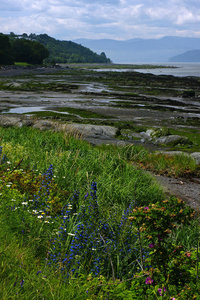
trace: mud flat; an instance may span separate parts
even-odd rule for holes
[[[168,75],[162,75],[144,74],[131,70],[122,72],[123,68],[120,65],[120,72],[113,71],[119,67],[112,64],[112,71],[104,71],[103,66],[101,71],[93,69],[93,65],[85,67],[85,65],[72,65],[67,67],[45,68],[18,68],[14,69],[10,68],[0,69],[0,111],[2,116],[18,116],[27,115],[35,118],[56,120],[62,122],[71,122],[88,124],[113,126],[118,129],[118,137],[125,140],[130,140],[139,142],[142,138],[139,133],[151,128],[158,128],[165,127],[171,130],[170,134],[174,134],[176,130],[181,134],[186,134],[191,139],[193,135],[193,148],[197,148],[200,144],[198,137],[200,125],[200,78],[196,77],[176,77]],[[126,64],[123,69],[126,70]]]
[[[123,68],[120,66],[121,72],[113,71],[119,67],[112,64],[112,71],[94,71],[93,65],[85,67],[85,65],[73,65],[65,67],[43,68],[5,68],[0,70],[0,111],[2,116],[27,115],[45,119],[50,119],[65,122],[73,122],[89,124],[115,126],[118,130],[118,136],[126,140],[140,140],[141,138],[138,133],[152,127],[155,128],[165,127],[183,132],[198,134],[200,125],[200,78],[196,77],[176,77],[168,75],[162,75],[144,74],[134,71],[122,72]],[[129,130],[128,134],[124,134],[124,130]],[[126,64],[123,69],[126,70]],[[194,143],[198,141],[198,137]]]

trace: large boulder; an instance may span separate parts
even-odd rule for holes
[[[54,122],[46,120],[39,120],[39,119],[35,121],[33,127],[34,128],[41,129],[39,130],[44,130],[55,129],[55,127],[56,127]]]
[[[22,121],[20,117],[8,116],[0,115],[0,126],[5,127],[16,126],[21,127],[22,125]]]
[[[140,134],[142,138],[141,141],[142,142],[146,142],[163,145],[168,145],[173,146],[179,144],[185,145],[189,145],[193,143],[186,137],[177,135],[169,135],[169,130],[164,128],[152,128],[154,129],[149,129],[145,132],[141,132]]]
[[[117,131],[117,128],[110,126],[105,126],[107,125],[102,126],[100,125],[82,124],[78,124],[72,123],[71,125],[67,125],[66,130],[69,131],[76,131],[80,133],[83,137],[96,139],[100,138],[107,139],[113,139]]]
[[[181,136],[177,135],[167,135],[169,136],[160,137],[155,140],[155,143],[158,144],[170,145],[173,146],[178,144],[187,145],[192,144],[192,142],[186,137]]]

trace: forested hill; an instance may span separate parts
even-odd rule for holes
[[[55,61],[57,63],[111,63],[110,59],[106,57],[105,53],[103,52],[99,55],[89,49],[74,42],[68,41],[63,41],[57,40],[51,37],[46,34],[34,35],[36,34],[32,34],[28,37],[39,42],[43,45],[48,49],[50,54],[46,61],[49,62]]]

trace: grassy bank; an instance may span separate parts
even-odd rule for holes
[[[0,250],[2,261],[0,269],[0,299],[187,299],[192,295],[198,295],[199,282],[198,277],[198,261],[199,227],[198,220],[193,219],[193,211],[179,199],[173,198],[166,201],[161,190],[151,177],[132,164],[133,160],[136,164],[146,161],[150,155],[145,149],[139,146],[119,147],[109,146],[93,147],[72,133],[44,131],[24,127],[20,128],[0,128],[1,143],[0,190],[1,195],[0,214],[1,241]]]

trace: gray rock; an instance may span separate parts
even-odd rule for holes
[[[147,141],[145,142],[158,143],[156,142],[158,138],[163,137],[161,138],[168,136],[169,134],[169,130],[165,128],[151,128],[153,129],[149,129],[145,132],[141,132],[140,135]],[[141,141],[142,143],[142,140]]]
[[[22,122],[22,126],[29,127],[34,125],[34,124],[33,120],[29,119],[23,119]]]
[[[6,83],[5,86],[17,88],[22,86],[22,83],[16,82],[12,82],[10,83]]]
[[[153,130],[148,130],[145,132],[140,132],[140,136],[142,136],[141,143],[147,142],[151,142],[152,141],[151,132],[152,134]]]
[[[160,150],[162,151],[157,151],[156,154],[164,154],[169,156],[182,155],[191,156],[189,154],[182,151],[164,151]]]
[[[121,129],[120,132],[123,137],[124,135],[124,137],[129,139],[136,138],[140,139],[141,138],[141,134],[139,133],[133,132],[132,130],[128,129]]]
[[[200,164],[200,152],[195,152],[191,154],[191,157],[195,160],[196,164]]]
[[[16,126],[21,127],[22,125],[22,123],[21,118],[12,116],[4,116],[0,115],[0,125],[4,127]]]
[[[182,144],[186,145],[187,144],[192,144],[192,142],[186,137],[181,136],[177,135],[170,135],[168,136],[160,137],[155,140],[155,143],[158,144],[173,145]]]
[[[83,137],[92,138],[99,138],[110,139],[114,137],[117,131],[117,128],[110,126],[106,126],[86,124],[78,124],[72,123],[72,124],[67,126],[67,131],[76,131],[83,135]]]
[[[33,126],[33,128],[37,128],[41,130],[44,130],[55,129],[55,126],[54,122],[43,120],[36,120]]]
[[[154,131],[153,129],[149,129],[145,132],[145,136],[146,135],[150,137],[153,135]]]

